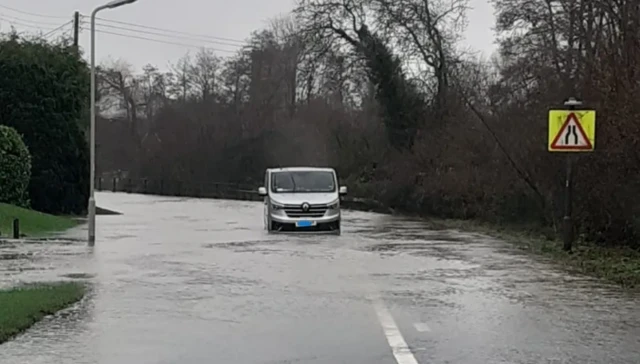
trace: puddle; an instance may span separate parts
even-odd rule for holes
[[[28,259],[32,257],[34,253],[0,253],[0,260],[13,260]]]
[[[272,240],[249,240],[245,241],[240,241],[228,242],[218,243],[204,244],[203,247],[208,248],[218,248],[229,249],[242,248],[251,247],[262,244],[270,245],[274,245],[276,242]]]
[[[93,278],[96,276],[94,274],[82,273],[67,273],[69,274],[64,274],[60,276],[62,277],[74,279],[88,279]]]

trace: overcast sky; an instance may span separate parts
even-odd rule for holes
[[[124,59],[139,69],[149,62],[161,68],[167,68],[170,62],[174,62],[188,51],[194,52],[204,46],[217,49],[220,56],[228,55],[238,49],[237,43],[248,37],[252,31],[265,27],[271,18],[288,12],[293,8],[294,0],[233,0],[229,1],[193,0],[140,0],[136,3],[116,9],[104,11],[97,16],[110,21],[99,21],[97,28],[96,52],[98,63],[106,59]],[[75,10],[85,15],[80,41],[88,56],[89,44],[89,16],[93,8],[106,2],[106,0],[0,0],[0,31],[10,31],[12,24],[19,32],[44,33],[51,32],[50,38],[64,33],[71,34],[71,20]],[[470,0],[471,9],[468,15],[469,25],[466,32],[466,45],[488,57],[495,50],[493,29],[494,23],[493,7],[485,0]],[[150,28],[141,28],[134,25],[140,25]]]

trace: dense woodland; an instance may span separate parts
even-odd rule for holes
[[[483,60],[458,47],[468,5],[464,0],[302,0],[290,16],[277,19],[266,29],[257,31],[236,54],[224,59],[207,49],[189,53],[167,72],[151,65],[138,73],[122,60],[102,65],[100,73],[99,173],[123,170],[136,177],[184,181],[260,182],[264,167],[281,165],[333,165],[354,194],[372,197],[398,209],[443,217],[474,218],[503,223],[531,223],[552,228],[559,227],[562,215],[565,154],[547,152],[547,111],[572,96],[583,100],[586,107],[598,110],[596,151],[575,156],[575,211],[580,235],[599,243],[638,245],[640,197],[640,122],[640,2],[628,0],[494,0],[497,13],[496,41],[500,47],[499,56]],[[124,110],[117,116],[108,116],[113,109]]]

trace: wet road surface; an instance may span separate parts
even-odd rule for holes
[[[343,236],[268,235],[262,228],[262,205],[254,203],[99,193],[98,205],[119,211],[125,215],[98,217],[98,244],[91,250],[81,240],[87,233],[81,227],[54,241],[0,244],[0,285],[5,287],[28,281],[80,279],[90,282],[91,292],[81,304],[47,319],[17,339],[0,346],[0,364],[79,363],[137,364],[152,363],[224,363],[403,364],[594,363],[611,364],[640,362],[640,298],[586,278],[568,276],[482,235],[427,230],[420,221],[359,212],[346,212]]]

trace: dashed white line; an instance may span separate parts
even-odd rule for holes
[[[373,303],[376,313],[381,324],[385,335],[390,346],[395,359],[398,364],[418,364],[418,363],[403,337],[392,316],[381,300],[378,298],[374,298]]]
[[[414,325],[415,329],[419,332],[430,332],[431,330],[429,326],[425,323],[414,323]]]

